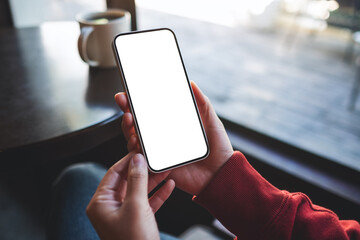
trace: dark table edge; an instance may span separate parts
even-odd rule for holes
[[[62,135],[45,140],[30,144],[17,147],[0,150],[0,159],[6,159],[9,161],[16,161],[21,160],[26,162],[27,160],[22,158],[32,158],[31,162],[46,163],[51,160],[52,161],[70,156],[79,153],[84,152],[111,139],[122,135],[121,122],[123,112],[119,111],[119,112],[108,118],[102,121],[92,125],[67,134]]]

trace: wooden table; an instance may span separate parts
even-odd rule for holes
[[[5,157],[15,159],[25,156],[42,161],[64,157],[87,150],[121,134],[120,123],[122,113],[114,101],[113,97],[115,93],[121,90],[121,81],[119,72],[116,68],[104,69],[91,68],[80,59],[77,49],[77,40],[79,33],[79,25],[75,22],[53,22],[44,24],[39,27],[18,29],[10,28],[0,29],[0,160]]]

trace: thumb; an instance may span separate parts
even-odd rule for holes
[[[218,125],[220,120],[219,120],[215,111],[208,98],[193,81],[191,81],[191,85],[196,101],[202,120],[205,127],[206,129],[206,126],[216,126]]]
[[[200,111],[206,110],[203,108],[207,108],[208,103],[209,101],[202,91],[200,89],[195,83],[196,82],[191,81],[191,85],[197,104]]]
[[[148,172],[146,162],[143,155],[141,154],[137,154],[133,156],[129,165],[127,183],[128,181],[126,199],[131,200],[146,200],[147,202],[148,178]]]

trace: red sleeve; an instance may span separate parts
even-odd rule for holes
[[[360,239],[360,226],[358,222],[352,220],[340,221],[335,213],[319,206],[312,204],[309,198],[305,195],[301,193],[291,193],[277,189],[262,177],[248,162],[242,153],[236,151],[210,183],[199,195],[194,197],[194,201],[206,208],[229,230],[233,233],[240,239]]]

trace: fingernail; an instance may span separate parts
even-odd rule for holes
[[[132,168],[141,169],[145,166],[145,163],[144,158],[142,154],[138,154],[134,155],[134,156],[132,160],[131,165]]]

